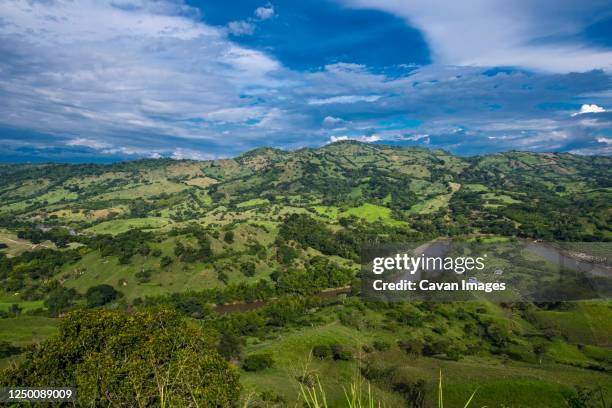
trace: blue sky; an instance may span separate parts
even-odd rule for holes
[[[148,157],[165,157],[206,159],[232,156],[261,145],[293,149],[347,139],[440,148],[467,155],[509,150],[567,151],[579,154],[612,154],[612,1],[486,0],[457,1],[421,0],[238,1],[48,0],[0,0],[0,161],[44,161],[101,162]]]

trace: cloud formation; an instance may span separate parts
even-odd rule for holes
[[[256,37],[267,24],[281,24],[284,9],[270,4],[248,10],[246,18],[213,25],[206,22],[206,13],[180,2],[127,0],[38,1],[8,0],[0,3],[0,124],[0,141],[8,152],[0,158],[22,155],[61,158],[60,149],[67,155],[129,157],[209,158],[232,155],[262,145],[296,148],[349,139],[373,143],[379,142],[433,146],[468,154],[510,149],[572,151],[591,154],[608,152],[612,117],[608,109],[612,101],[610,72],[594,69],[603,53],[594,52],[590,63],[577,73],[565,72],[573,67],[563,63],[546,72],[539,55],[530,62],[537,71],[488,67],[500,63],[488,53],[498,45],[511,57],[529,47],[546,47],[551,54],[557,48],[535,41],[536,36],[549,34],[557,27],[575,31],[585,23],[564,17],[535,30],[519,18],[520,27],[505,28],[503,17],[484,3],[475,2],[476,10],[455,12],[473,23],[481,18],[501,27],[502,32],[476,42],[476,37],[485,36],[484,28],[455,27],[457,36],[474,36],[474,48],[484,60],[470,63],[469,52],[436,49],[437,42],[453,44],[460,39],[446,39],[446,25],[428,37],[438,62],[428,65],[405,64],[381,68],[343,60],[302,70],[288,69],[270,48],[261,49],[238,42],[235,38]],[[422,5],[419,18],[409,17],[413,10],[404,3],[384,0],[375,6],[402,16],[412,24],[433,27],[438,23],[430,6]],[[351,7],[376,7],[365,0],[346,2]],[[510,31],[524,34],[506,45]],[[520,10],[507,14],[517,18],[528,12]]]
[[[269,4],[263,7],[258,7],[255,11],[254,13],[257,18],[263,21],[269,19],[273,17],[275,13],[274,7],[273,5],[269,3]]]
[[[274,6],[271,3],[265,6],[256,8],[253,14],[254,16],[244,20],[230,21],[227,26],[229,33],[235,36],[251,35],[254,34],[257,27],[257,23],[273,18],[275,14]]]
[[[583,104],[578,112],[573,113],[572,116],[583,115],[581,114],[592,113],[602,113],[607,111],[604,108],[599,106],[595,104]]]
[[[349,7],[381,10],[399,16],[423,32],[432,49],[435,62],[446,65],[511,66],[554,72],[584,71],[594,69],[612,69],[612,50],[583,43],[578,37],[582,30],[599,16],[605,16],[609,11],[609,3],[605,1],[594,1],[587,4],[577,0],[556,1],[546,0],[521,0],[509,2],[504,0],[475,0],[468,3],[442,0],[341,0],[341,3]]]

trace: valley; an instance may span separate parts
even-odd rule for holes
[[[574,396],[612,401],[612,304],[608,298],[569,302],[367,302],[360,297],[360,256],[363,245],[430,241],[447,238],[486,243],[522,241],[589,243],[590,256],[610,257],[612,206],[612,157],[567,154],[511,152],[469,157],[456,156],[444,151],[342,141],[318,148],[292,151],[260,148],[230,159],[204,161],[151,159],[102,165],[80,164],[0,165],[0,364],[7,378],[35,378],[13,364],[34,361],[27,351],[69,329],[61,325],[80,313],[120,313],[111,319],[127,319],[135,313],[174,312],[187,328],[203,332],[202,340],[240,372],[240,402],[254,407],[295,406],[300,399],[300,388],[321,382],[331,406],[343,406],[344,390],[354,384],[370,384],[377,401],[386,406],[412,406],[415,393],[425,392],[425,407],[434,406],[439,372],[444,374],[445,400],[451,406],[462,406],[476,388],[476,405],[496,407],[560,407]]]

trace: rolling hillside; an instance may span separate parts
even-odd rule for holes
[[[556,304],[366,304],[353,294],[324,297],[320,291],[357,285],[360,247],[367,242],[405,242],[451,236],[484,239],[528,238],[555,241],[611,242],[612,158],[514,152],[474,157],[457,157],[443,151],[340,142],[319,148],[290,151],[260,148],[232,159],[197,161],[154,159],[103,165],[0,165],[0,314],[0,345],[17,347],[16,352],[4,352],[0,365],[19,358],[19,349],[52,336],[59,316],[80,308],[105,308],[131,311],[152,306],[169,307],[215,334],[221,344],[234,344],[224,356],[239,365],[251,354],[269,353],[275,362],[273,368],[242,372],[243,393],[271,407],[294,403],[306,374],[320,376],[335,407],[344,397],[342,389],[356,377],[372,383],[379,398],[390,406],[402,405],[419,379],[425,380],[426,404],[434,404],[433,392],[439,368],[448,374],[447,395],[449,403],[459,403],[478,386],[481,406],[561,406],[578,387],[601,385],[611,400],[612,306],[609,301]],[[236,313],[224,315],[214,311],[215,305],[237,303],[246,305]],[[341,345],[346,353],[335,352],[312,357],[313,349]],[[232,332],[233,343],[221,335]]]

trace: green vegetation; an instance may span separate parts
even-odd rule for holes
[[[239,392],[237,371],[223,360],[208,342],[206,333],[190,325],[175,314],[165,311],[144,311],[130,316],[114,311],[83,311],[71,313],[61,321],[58,334],[43,343],[36,349],[27,353],[19,366],[5,370],[0,377],[0,383],[4,386],[64,386],[68,384],[76,384],[79,405],[92,406],[111,404],[122,406],[194,406],[229,406],[237,400]]]
[[[599,398],[612,399],[612,305],[609,300],[544,303],[381,303],[360,301],[359,261],[362,247],[369,243],[423,242],[445,236],[478,243],[510,242],[522,239],[573,242],[567,249],[592,256],[609,257],[612,211],[612,158],[513,152],[469,158],[457,157],[442,151],[344,142],[290,152],[261,148],[232,159],[209,161],[144,160],[106,165],[0,165],[0,367],[8,368],[0,378],[19,385],[77,384],[84,405],[107,405],[109,397],[126,406],[190,406],[218,399],[220,406],[290,406],[326,402],[327,406],[386,406],[439,407],[438,395],[443,395],[444,406],[464,406],[473,394],[470,406],[590,407]],[[599,246],[584,248],[578,242],[597,242]],[[443,393],[439,391],[441,368],[444,375]],[[533,280],[542,278],[532,266]]]

